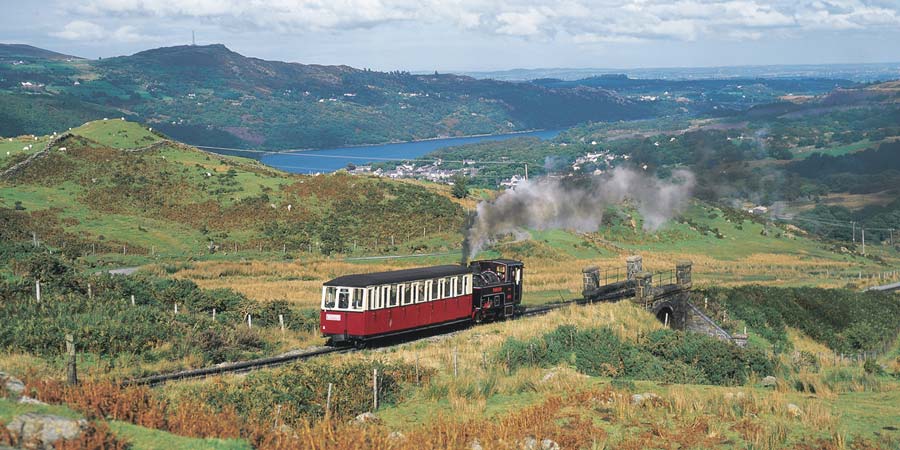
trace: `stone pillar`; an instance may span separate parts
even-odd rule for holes
[[[679,286],[684,289],[690,289],[692,285],[692,262],[689,260],[681,260],[676,263],[676,281]]]
[[[637,274],[643,271],[642,264],[642,256],[638,255],[633,255],[626,258],[626,270],[627,280],[634,280],[636,275]]]
[[[635,300],[639,303],[647,306],[652,299],[652,273],[642,271],[635,274],[636,283],[635,292]]]
[[[586,294],[590,292],[599,288],[601,281],[599,271],[599,267],[595,266],[590,266],[582,269],[583,275],[583,293]]]

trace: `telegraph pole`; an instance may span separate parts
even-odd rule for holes
[[[525,179],[527,182],[528,178],[528,168],[527,161],[524,165],[524,169]]]

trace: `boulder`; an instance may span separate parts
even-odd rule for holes
[[[550,439],[543,439],[541,442],[541,450],[560,450],[560,448],[559,444],[554,441]]]
[[[777,381],[775,377],[770,375],[771,376],[767,376],[761,381],[761,385],[765,387],[775,387],[777,383]]]
[[[360,414],[354,418],[353,422],[359,424],[375,423],[379,423],[380,419],[372,412],[366,412],[361,414]]]
[[[27,396],[22,396],[18,401],[18,403],[22,404],[39,405],[47,405],[47,403],[41,401]]]
[[[10,392],[16,396],[20,396],[25,391],[25,387],[24,383],[20,380],[7,374],[4,372],[0,372],[0,381],[6,390]]]
[[[472,450],[483,450],[483,448],[478,439],[474,439],[471,443],[469,447]]]
[[[402,432],[398,431],[392,431],[388,436],[389,439],[394,440],[403,440],[406,438],[404,434]]]
[[[648,393],[638,394],[633,394],[631,398],[631,403],[634,405],[641,405],[645,403],[653,403],[662,400],[660,396],[654,393]]]
[[[522,444],[522,450],[538,450],[538,443],[536,438],[532,435],[528,435],[523,439]]]
[[[27,413],[16,417],[6,426],[13,436],[24,448],[44,450],[49,450],[53,449],[57,441],[73,439],[79,436],[89,423],[83,419],[72,419],[54,415],[31,413]]]
[[[787,414],[795,418],[800,417],[803,413],[801,409],[795,404],[791,403],[790,403],[786,405]]]

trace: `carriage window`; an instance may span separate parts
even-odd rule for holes
[[[419,282],[415,284],[416,295],[415,300],[417,303],[426,301],[425,288],[425,283],[421,282]]]
[[[458,294],[458,277],[452,277],[450,278],[449,279],[449,296],[452,297],[456,297]]]
[[[467,294],[471,294],[472,293],[472,289],[471,282],[472,278],[471,276],[467,276],[463,278],[463,283],[464,285],[463,292]]]
[[[465,275],[456,278],[456,295],[464,295],[466,294],[464,285],[464,281],[466,277]]]
[[[347,288],[339,288],[337,294],[337,309],[346,309],[349,307],[350,297],[350,290]]]
[[[403,284],[403,299],[402,304],[405,305],[411,304],[413,301],[413,292],[411,284]]]
[[[439,284],[437,280],[432,280],[430,281],[431,285],[431,292],[430,299],[433,300],[437,300],[439,297]]]
[[[389,287],[388,306],[392,307],[397,306],[398,298],[398,292],[400,285],[393,285]]]
[[[364,290],[359,288],[353,289],[352,308],[356,310],[363,310],[363,294]]]
[[[336,295],[336,287],[325,287],[323,294],[323,308],[328,309],[335,307]]]
[[[446,278],[442,278],[438,280],[439,287],[439,291],[438,298],[445,298],[446,296],[447,291],[446,286]]]
[[[371,287],[367,289],[368,305],[367,309],[371,310],[377,308],[376,298],[378,290],[379,289]]]

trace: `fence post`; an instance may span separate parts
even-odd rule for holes
[[[131,305],[134,306],[136,305],[135,296],[133,293],[130,298],[131,300]]]
[[[36,280],[35,285],[35,293],[37,302],[40,303],[41,301],[41,289],[40,280]]]
[[[453,358],[453,365],[454,377],[458,377],[458,347],[454,347]]]
[[[77,377],[76,352],[74,342],[74,336],[71,334],[66,334],[65,340],[68,358],[67,365],[67,383],[70,385],[74,385],[78,383]]]
[[[281,329],[282,335],[284,335],[285,329],[283,314],[279,314],[279,324]]]
[[[373,371],[373,412],[378,410],[378,394],[377,373],[378,371],[376,367]]]
[[[174,313],[177,314],[178,314],[178,304],[179,303],[175,302],[174,307]]]
[[[89,300],[92,300],[93,298],[92,286],[89,282],[88,287],[88,294]]]
[[[330,416],[330,406],[332,394],[332,391],[333,383],[328,383],[328,387],[325,412],[325,419],[328,420]]]
[[[247,316],[247,320],[248,328],[252,329],[252,318],[251,314],[248,313]]]

